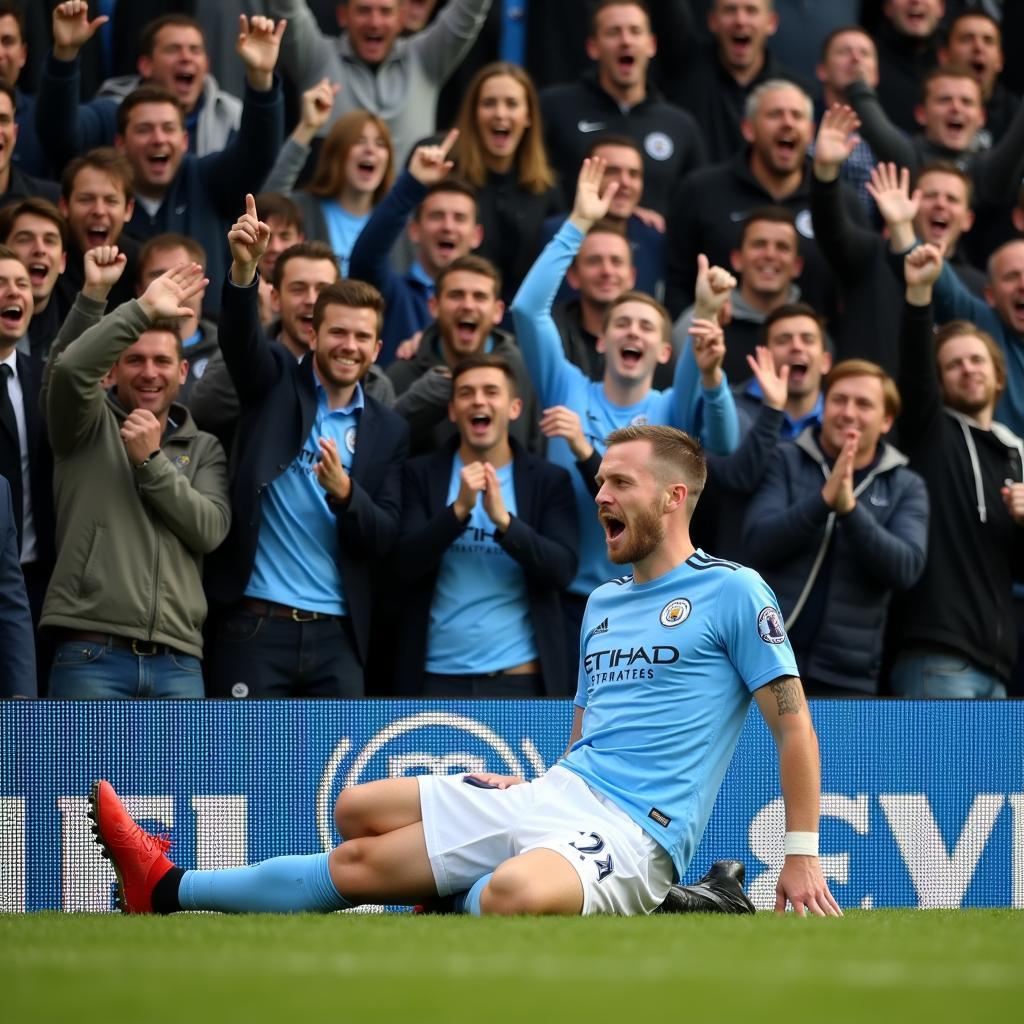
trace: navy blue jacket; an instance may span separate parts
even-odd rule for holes
[[[929,514],[928,492],[922,478],[907,467],[907,457],[883,442],[874,465],[855,483],[856,507],[846,516],[833,516],[821,495],[832,461],[819,449],[815,428],[807,427],[794,442],[780,445],[766,476],[748,508],[743,543],[751,562],[775,591],[795,648],[800,621],[792,625],[793,613],[823,546],[826,554],[817,578],[822,587],[819,629],[797,653],[801,674],[809,680],[868,693],[876,693],[890,593],[909,589],[923,573],[926,558]],[[815,616],[813,591],[800,616]]]
[[[19,561],[17,534],[9,484],[5,477],[0,476],[0,698],[18,696],[37,697],[37,686],[34,637],[28,600]]]
[[[394,244],[402,234],[412,213],[426,195],[427,189],[407,171],[403,171],[388,194],[374,210],[358,237],[350,254],[349,277],[365,281],[375,286],[386,299],[386,315],[382,335],[383,347],[378,361],[385,367],[392,361],[398,345],[417,331],[424,329],[433,319],[428,306],[428,300],[432,291],[418,278],[410,274],[401,275],[392,270],[389,257]]]
[[[242,598],[254,565],[260,528],[262,495],[271,482],[290,467],[313,427],[317,406],[312,352],[299,363],[287,349],[266,339],[258,318],[257,282],[244,289],[225,281],[217,337],[242,408],[232,452],[230,489],[233,521],[227,539],[208,561],[206,583],[212,601],[230,606]],[[357,445],[351,469],[352,491],[346,506],[336,509],[341,579],[359,654],[365,664],[369,642],[372,575],[397,540],[401,510],[401,471],[408,449],[408,427],[401,417],[365,394],[365,406],[360,416]]]
[[[566,470],[526,452],[516,441],[510,440],[513,450],[513,483],[518,511],[497,543],[522,566],[526,578],[532,623],[547,696],[565,698],[576,692],[576,652],[566,652],[559,594],[575,576],[578,559],[578,530],[573,487]],[[443,555],[465,529],[447,500],[453,463],[460,440],[456,437],[438,451],[409,460],[403,478],[402,534],[393,556],[394,576],[403,584],[395,692],[411,696],[420,694],[426,656],[431,604]]]

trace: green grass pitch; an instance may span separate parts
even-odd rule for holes
[[[1008,1021],[1021,1018],[1024,995],[1024,912],[1006,910],[946,911],[878,910],[848,913],[844,920],[714,916],[564,919],[486,919],[400,915],[261,916],[177,915],[171,918],[47,914],[0,916],[0,1017],[10,1024],[45,1022],[123,1024],[232,1022],[301,1024],[387,1021],[599,1024],[645,1024],[658,1021],[775,1021],[868,1022]]]

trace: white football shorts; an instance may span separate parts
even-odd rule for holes
[[[477,880],[508,859],[533,849],[550,849],[562,855],[577,871],[584,889],[583,914],[641,915],[650,913],[663,902],[675,872],[669,854],[617,806],[568,769],[555,765],[541,778],[503,790],[478,787],[466,782],[467,775],[419,776],[419,790],[426,845],[438,893],[443,896],[468,890]]]

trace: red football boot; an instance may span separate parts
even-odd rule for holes
[[[92,828],[105,857],[111,861],[118,883],[117,904],[124,913],[153,913],[152,892],[157,883],[174,865],[166,855],[171,843],[167,838],[153,836],[143,830],[130,816],[109,782],[101,780],[91,786],[89,818],[95,823]]]

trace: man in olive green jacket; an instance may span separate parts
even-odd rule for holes
[[[55,500],[57,524],[57,562],[44,603],[41,625],[55,630],[57,642],[48,695],[57,698],[202,697],[202,628],[207,609],[201,581],[203,556],[216,548],[227,534],[231,516],[224,451],[214,436],[199,432],[186,409],[174,402],[189,369],[182,355],[178,318],[190,313],[183,303],[206,283],[197,264],[180,266],[155,279],[141,296],[102,318],[107,293],[119,277],[125,261],[113,246],[86,253],[86,284],[64,323],[46,371],[41,398],[55,457]]]

